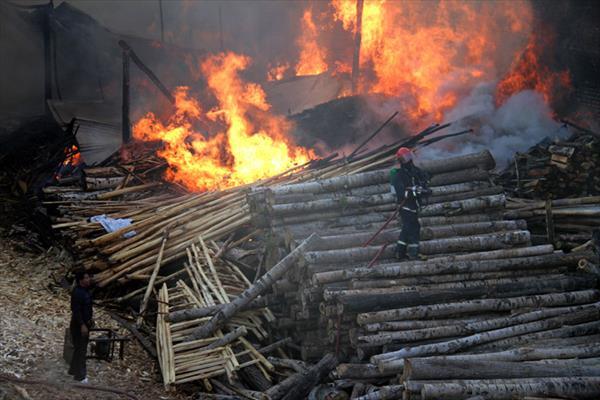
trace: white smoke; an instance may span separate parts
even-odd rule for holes
[[[445,120],[452,123],[451,127],[439,133],[439,135],[473,128],[474,133],[444,140],[424,148],[419,153],[419,158],[424,159],[441,158],[471,153],[487,149],[491,150],[500,168],[513,159],[515,152],[523,152],[546,138],[552,140],[566,137],[568,133],[559,123],[552,119],[552,113],[541,94],[530,90],[522,91],[513,95],[501,106],[497,109],[494,103],[494,95],[495,85],[490,83],[478,85],[447,114]]]

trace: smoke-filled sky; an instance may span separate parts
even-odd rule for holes
[[[267,65],[279,55],[294,53],[294,41],[299,31],[302,12],[309,2],[303,1],[241,0],[215,1],[191,0],[162,0],[165,41],[183,47],[216,52],[221,51],[221,38],[219,22],[219,8],[221,15],[223,48],[239,53],[250,55],[254,60],[252,71],[264,78]],[[95,18],[103,25],[115,32],[128,34],[151,39],[160,39],[159,0],[122,0],[118,1],[94,0],[69,0],[68,2]],[[326,1],[319,1],[314,3],[317,8],[328,8]]]

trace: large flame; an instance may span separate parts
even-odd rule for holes
[[[313,152],[293,145],[286,135],[290,127],[283,117],[271,115],[264,91],[259,85],[242,81],[238,73],[247,67],[250,61],[248,57],[232,53],[213,55],[202,62],[200,69],[219,106],[205,111],[198,101],[189,95],[189,88],[179,87],[175,92],[175,112],[165,124],[150,112],[136,123],[133,129],[133,138],[146,141],[162,141],[162,148],[156,153],[168,162],[169,168],[166,173],[166,178],[183,185],[193,191],[217,189],[240,185],[278,174],[296,165],[305,163],[315,156]],[[208,125],[223,124],[225,129],[209,137],[195,130],[194,125]]]
[[[528,2],[516,0],[509,2],[404,1],[364,0],[361,34],[362,38],[360,59],[361,71],[360,87],[363,91],[410,98],[415,102],[407,111],[414,118],[432,115],[439,119],[443,112],[455,105],[465,87],[473,87],[475,83],[492,79],[496,76],[497,48],[496,43],[500,40],[507,42],[522,40],[527,34],[532,21],[532,11]],[[332,0],[333,18],[341,22],[345,30],[354,33],[356,29],[356,0]]]
[[[319,74],[326,71],[328,67],[326,60],[327,56],[327,52],[325,48],[319,46],[317,41],[319,33],[313,19],[312,10],[309,8],[304,11],[302,22],[302,35],[298,38],[297,43],[300,49],[300,53],[299,60],[295,68],[296,75],[312,75]]]
[[[551,71],[549,67],[540,62],[539,55],[549,44],[548,38],[552,35],[546,34],[544,39],[539,35],[535,34],[531,36],[526,47],[520,56],[514,60],[510,71],[499,83],[496,89],[496,101],[497,105],[501,105],[512,95],[526,89],[534,90],[542,94],[547,104],[551,104],[554,99],[554,94],[558,92],[563,92],[571,86],[569,71],[561,71],[557,72]]]

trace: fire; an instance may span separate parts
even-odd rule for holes
[[[553,103],[553,94],[557,92],[557,89],[566,89],[570,87],[570,76],[568,71],[555,72],[550,70],[548,66],[541,63],[539,59],[539,55],[544,49],[548,45],[548,41],[543,41],[541,36],[537,35],[532,35],[528,43],[521,56],[515,59],[510,71],[498,84],[496,90],[496,101],[497,105],[501,105],[513,94],[526,89],[534,90],[542,94],[547,104]]]
[[[360,86],[364,91],[412,99],[412,106],[405,111],[414,119],[430,115],[439,120],[444,112],[455,105],[461,94],[461,88],[473,87],[475,83],[493,79],[495,74],[496,41],[518,41],[527,35],[526,28],[531,26],[532,11],[528,2],[521,1],[501,2],[436,2],[365,0],[363,8],[361,52],[360,56],[361,76]],[[332,0],[333,18],[341,23],[346,31],[354,33],[356,29],[356,2],[351,0]]]
[[[267,76],[267,80],[270,81],[278,81],[283,79],[287,70],[289,69],[290,65],[289,63],[278,63],[274,66],[270,66]]]
[[[78,147],[75,144],[64,150],[65,156],[66,156],[62,164],[62,167],[74,167],[82,163],[81,156],[81,154]]]
[[[209,56],[201,63],[200,70],[218,103],[217,107],[205,111],[198,100],[190,96],[188,87],[179,87],[175,92],[175,111],[165,124],[150,111],[133,126],[133,137],[138,140],[162,142],[162,148],[156,153],[168,162],[167,179],[181,184],[193,191],[220,189],[253,182],[282,172],[296,165],[305,163],[316,156],[312,151],[293,145],[286,135],[290,127],[284,118],[269,114],[270,107],[262,87],[254,83],[245,83],[239,76],[239,72],[245,69],[251,61],[248,57],[231,53]],[[195,125],[207,126],[211,124],[222,123],[225,128],[213,135],[204,134],[197,131]]]
[[[327,52],[325,48],[319,47],[317,41],[319,34],[316,26],[313,20],[312,10],[310,8],[304,11],[302,22],[302,30],[303,34],[298,38],[297,43],[300,49],[300,55],[299,60],[295,68],[295,72],[297,76],[308,75],[315,75],[327,71],[328,67],[326,60],[327,56]]]

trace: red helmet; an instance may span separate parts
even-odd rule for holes
[[[403,147],[402,147],[398,149],[395,155],[397,159],[404,158],[408,158],[412,156],[412,152],[409,148]]]

